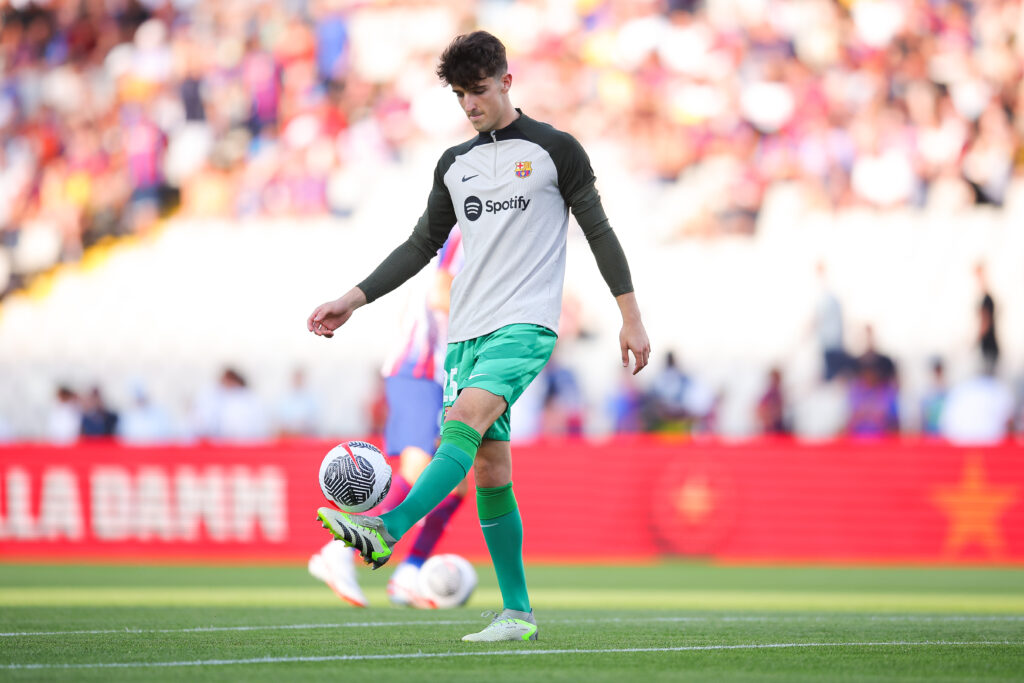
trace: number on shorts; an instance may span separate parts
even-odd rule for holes
[[[443,401],[446,403],[453,403],[457,397],[458,391],[457,378],[456,378],[458,368],[452,368],[450,372],[445,371],[445,382],[443,396]]]

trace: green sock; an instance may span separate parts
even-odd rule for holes
[[[527,612],[531,610],[527,589],[522,555],[523,535],[522,521],[510,482],[506,486],[491,488],[477,487],[478,513],[483,533],[494,567],[505,608]]]
[[[381,517],[388,532],[397,540],[440,503],[462,480],[471,468],[482,438],[478,432],[464,423],[450,419],[442,425],[440,446],[431,461],[423,471],[402,503]]]

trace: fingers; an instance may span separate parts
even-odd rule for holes
[[[321,336],[329,338],[333,337],[334,330],[332,329],[321,321],[314,321],[311,331],[318,336]]]
[[[307,319],[307,329],[318,336],[323,336],[329,338],[333,337],[333,330],[324,321],[326,314],[323,306],[319,306]]]
[[[632,374],[635,375],[648,365],[651,352],[650,343],[645,333],[639,334],[634,334],[628,333],[624,330],[620,337],[620,346],[622,366],[628,369],[629,361],[629,354],[632,353],[635,361]]]
[[[317,335],[321,335],[323,331],[323,320],[324,314],[319,306],[309,317],[307,320],[307,329]]]
[[[621,359],[623,368],[628,367],[629,363],[629,353],[632,352],[635,362],[632,374],[635,375],[648,365],[650,356],[650,348],[649,344],[635,347],[628,343],[621,344]]]
[[[634,369],[632,373],[634,375],[638,374],[647,364],[647,359],[645,355],[641,353],[634,353],[634,357],[635,361],[634,365]]]
[[[648,343],[639,350],[633,350],[635,362],[633,374],[634,375],[638,374],[642,369],[648,365],[650,356],[650,347]]]

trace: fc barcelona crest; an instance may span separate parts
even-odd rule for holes
[[[522,179],[529,177],[532,172],[532,162],[528,161],[523,162],[515,162],[515,176]]]

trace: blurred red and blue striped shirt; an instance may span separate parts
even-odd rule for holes
[[[384,377],[405,377],[428,379],[443,383],[443,358],[446,347],[448,315],[447,311],[434,310],[425,299],[419,306],[410,307],[403,325],[403,345],[385,362],[382,372]],[[459,228],[455,226],[439,253],[435,272],[443,272],[454,278],[462,268],[464,261],[462,238]]]

